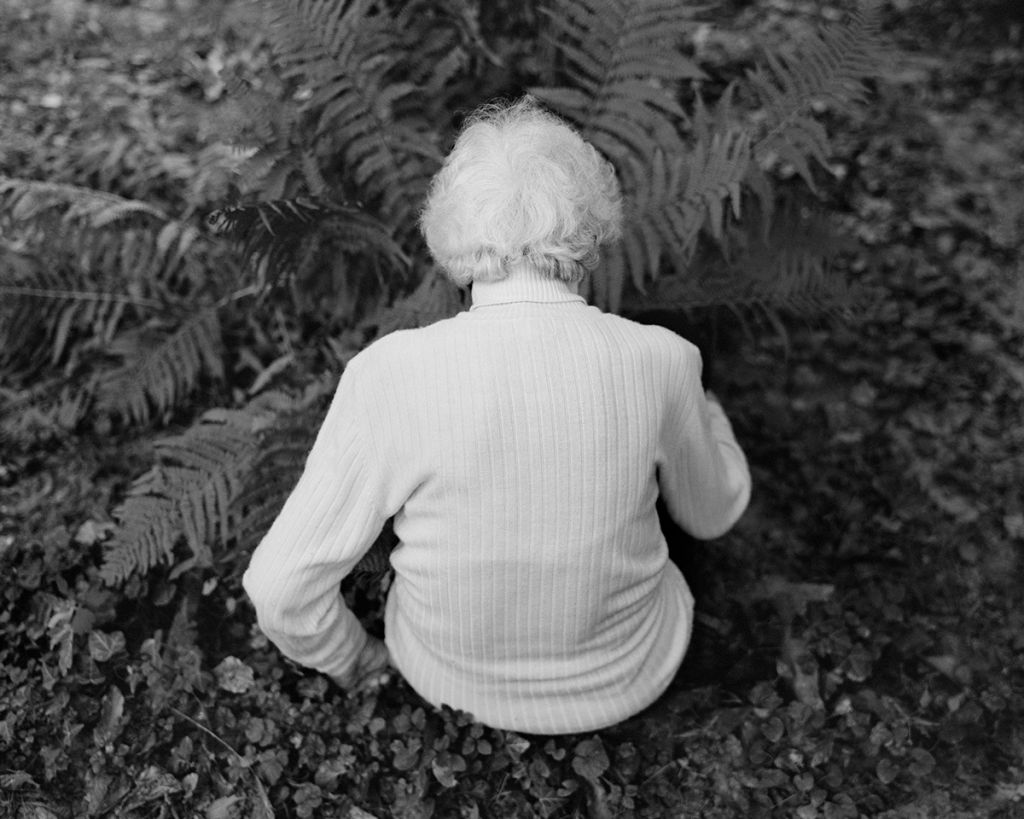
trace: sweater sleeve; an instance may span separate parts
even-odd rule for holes
[[[722,407],[715,399],[706,396],[700,380],[702,364],[700,354],[695,345],[685,342],[684,354],[675,358],[670,380],[668,408],[662,430],[658,459],[659,486],[669,512],[678,525],[694,537],[705,539],[719,537],[731,528],[747,508],[751,491],[751,477],[746,459]]]
[[[376,540],[387,517],[384,513],[385,475],[368,442],[353,360],[346,369],[298,482],[270,529],[256,549],[242,583],[255,607],[260,628],[286,657],[333,677],[344,676],[354,665],[368,635],[340,595],[339,584]]]

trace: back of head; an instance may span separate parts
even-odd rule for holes
[[[519,268],[571,282],[577,281],[597,264],[600,244],[621,235],[621,195],[613,167],[567,123],[538,107],[529,96],[513,104],[484,106],[471,116],[433,182],[420,221],[429,248],[436,261],[457,284],[500,280]]]

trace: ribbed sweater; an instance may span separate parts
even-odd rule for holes
[[[472,309],[424,328],[395,332],[369,345],[348,363],[297,486],[254,554],[243,581],[264,632],[291,660],[338,677],[352,668],[367,635],[338,592],[340,585],[392,516],[399,543],[390,559],[396,574],[385,607],[385,640],[397,669],[426,701],[462,710],[495,727],[547,735],[609,727],[645,708],[667,688],[683,659],[691,631],[694,599],[679,569],[670,561],[654,505],[660,492],[677,524],[698,538],[715,538],[730,528],[748,504],[750,472],[724,412],[700,387],[701,355],[694,345],[664,328],[643,325],[600,311],[559,281],[519,275],[502,282],[474,284]]]

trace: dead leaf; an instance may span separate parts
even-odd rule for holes
[[[375,815],[356,806],[353,806],[349,811],[347,819],[378,819]]]
[[[104,697],[101,706],[101,714],[99,722],[93,730],[93,736],[96,745],[102,748],[112,741],[120,734],[125,702],[124,696],[117,686],[112,686]]]
[[[78,529],[74,536],[74,541],[85,546],[91,546],[98,542],[106,540],[109,535],[116,529],[116,525],[112,522],[108,521],[102,521],[86,520]]]
[[[779,575],[769,575],[764,578],[749,591],[747,596],[750,601],[771,600],[778,606],[785,606],[794,613],[803,616],[809,602],[825,602],[833,596],[835,588],[833,584],[820,584],[791,581]]]
[[[123,632],[119,631],[108,633],[100,631],[93,631],[89,633],[88,644],[89,653],[93,660],[100,662],[106,662],[126,647],[126,642]]]
[[[584,785],[586,798],[587,814],[588,819],[613,819],[613,815],[607,801],[605,790],[598,781],[584,777],[582,781]]]
[[[232,795],[218,798],[212,803],[208,807],[206,811],[206,819],[236,819],[239,815],[238,811],[234,810],[234,806],[242,800],[242,796]]]
[[[20,808],[18,814],[18,819],[57,819],[57,815],[50,810],[46,806],[39,803],[24,803]]]
[[[226,657],[214,670],[220,688],[231,693],[243,694],[250,690],[255,682],[253,669],[235,657]]]
[[[153,801],[161,800],[172,794],[178,793],[183,789],[178,779],[165,770],[156,765],[150,765],[136,778],[135,785],[129,798],[124,805],[125,813]]]
[[[807,642],[788,634],[783,640],[782,651],[777,665],[780,676],[789,682],[798,701],[816,710],[824,710],[824,703],[820,693],[820,687],[817,663],[810,651]]]
[[[962,664],[959,657],[951,654],[929,656],[924,658],[927,663],[942,674],[957,684],[966,684],[970,682],[970,670],[966,666]]]

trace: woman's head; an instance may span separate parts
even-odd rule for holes
[[[574,283],[597,264],[600,244],[621,235],[621,196],[613,167],[561,119],[539,108],[529,96],[513,105],[489,105],[472,114],[432,184],[421,219],[421,228],[434,259],[459,286],[474,281],[497,281],[520,268]]]

